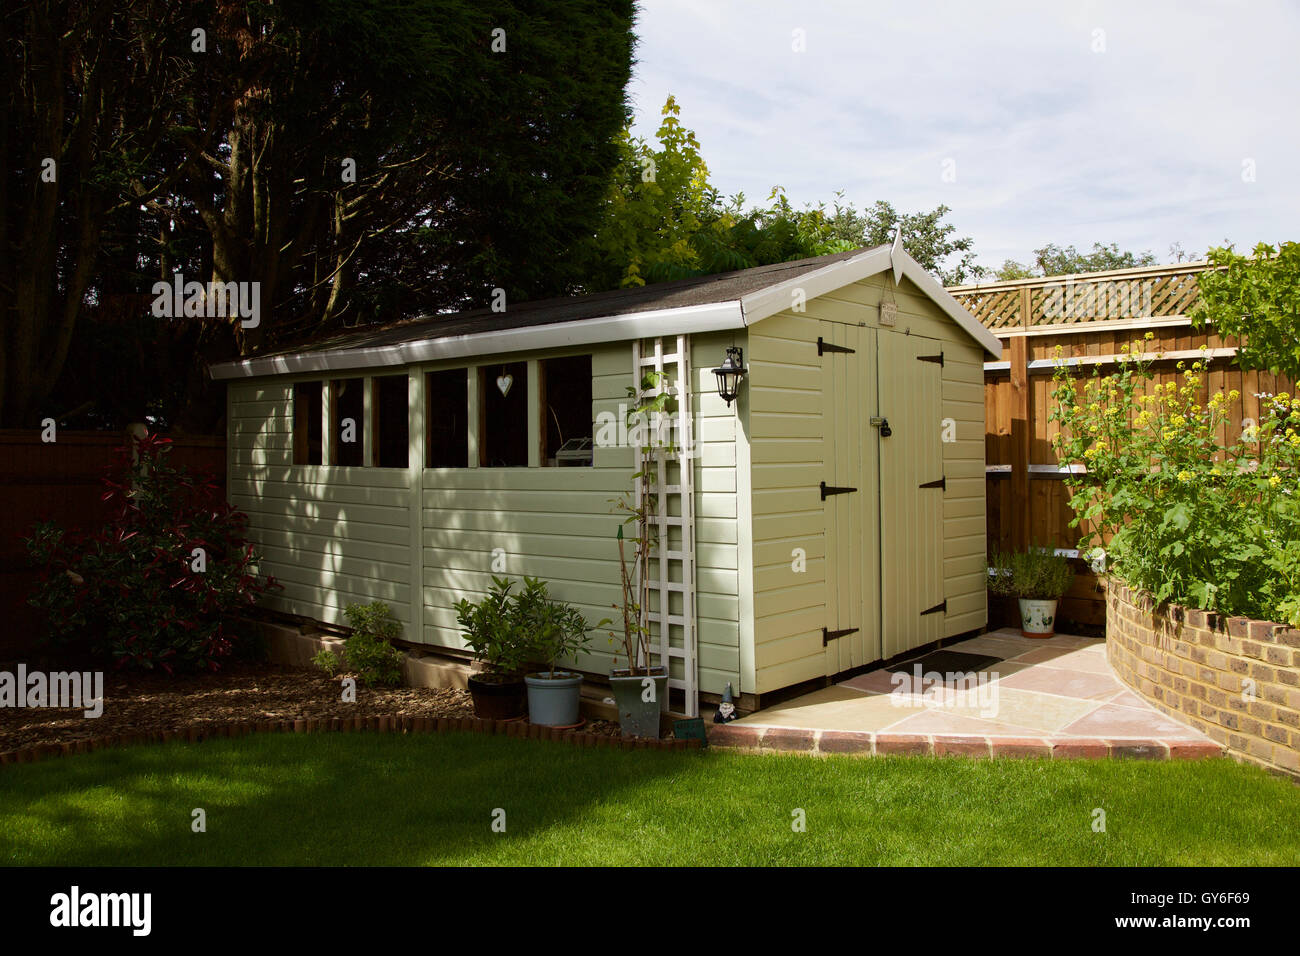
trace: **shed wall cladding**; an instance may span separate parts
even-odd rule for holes
[[[351,603],[385,600],[404,621],[411,617],[408,478],[405,470],[293,464],[293,379],[230,383],[228,394],[228,486],[231,503],[249,516],[249,537],[263,553],[263,568],[285,586],[265,601],[270,608],[342,623],[344,606]]]
[[[822,431],[822,364],[815,345],[824,321],[878,329],[881,298],[897,303],[896,326],[879,334],[909,333],[935,339],[944,354],[941,382],[942,417],[954,420],[956,441],[943,442],[943,585],[947,607],[941,632],[945,638],[979,628],[986,622],[983,425],[983,354],[979,346],[908,279],[895,286],[891,273],[880,273],[809,301],[804,312],[784,311],[749,329],[747,412],[748,451],[752,459],[753,561],[755,650],[754,691],[761,693],[826,674],[826,655],[822,643],[827,588],[823,506],[816,492],[825,465]],[[793,573],[791,553],[796,546],[806,550],[806,572]]]
[[[266,603],[275,609],[342,623],[346,604],[383,599],[405,623],[405,639],[447,648],[463,648],[453,606],[462,596],[476,601],[492,584],[494,549],[502,549],[506,576],[518,582],[524,574],[546,579],[554,596],[577,604],[591,623],[618,617],[614,607],[621,597],[615,533],[620,522],[611,503],[632,487],[632,449],[596,445],[592,467],[463,467],[402,469],[293,465],[293,381],[320,381],[322,375],[231,383],[228,392],[231,498],[250,518],[250,537],[263,551],[265,569],[287,585]],[[700,690],[720,694],[728,681],[740,687],[737,580],[734,411],[718,399],[710,370],[732,338],[706,335],[694,338],[691,349],[698,452],[694,460],[697,527],[698,642]],[[592,357],[592,422],[621,421],[633,380],[630,342],[581,349]],[[608,671],[613,651],[603,629],[592,634],[591,651],[574,664],[594,674]],[[411,628],[412,534],[419,534],[423,598],[418,633]],[[529,386],[537,372],[536,360],[577,351],[476,357],[473,364],[494,375],[501,364],[529,361]],[[411,393],[423,399],[425,372],[466,367],[464,360],[413,368]],[[422,448],[423,428],[413,425],[411,449]],[[412,472],[421,476],[412,495]]]

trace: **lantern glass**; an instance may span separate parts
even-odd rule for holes
[[[739,385],[746,372],[743,362],[743,351],[737,347],[731,347],[726,350],[726,355],[723,362],[719,367],[712,370],[717,380],[719,394],[729,406],[737,398]]]

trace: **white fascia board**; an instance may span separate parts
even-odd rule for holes
[[[744,328],[744,321],[740,302],[734,300],[720,303],[650,311],[503,330],[423,339],[381,346],[312,351],[214,364],[209,369],[214,380],[401,366],[418,363],[542,349],[560,348],[668,335],[700,333]]]
[[[985,327],[931,276],[904,250],[900,249],[895,261],[902,261],[902,273],[921,289],[949,316],[991,354],[1000,358],[1002,353],[1002,344],[997,337]]]
[[[740,303],[746,326],[791,308],[794,290],[802,290],[807,301],[883,271],[890,266],[890,247],[880,246],[849,259],[819,269],[742,297]]]

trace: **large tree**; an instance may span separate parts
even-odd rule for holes
[[[662,110],[662,120],[653,141],[633,136],[629,124],[619,140],[622,157],[606,196],[603,220],[583,256],[586,289],[599,290],[709,274],[817,256],[890,242],[900,227],[904,246],[923,266],[949,284],[980,276],[982,270],[974,264],[973,239],[954,236],[955,227],[944,219],[951,210],[942,205],[929,212],[905,215],[883,200],[859,211],[838,192],[830,209],[823,203],[796,209],[780,187],[773,187],[766,206],[747,206],[743,193],[724,200],[712,182],[695,133],[681,123],[681,108],[671,95]]]
[[[7,241],[22,252],[4,261],[5,366],[23,380],[0,384],[0,421],[31,425],[39,409],[84,404],[86,381],[154,408],[165,391],[168,421],[197,408],[205,362],[296,342],[344,328],[485,303],[497,287],[512,301],[571,291],[580,277],[569,247],[593,233],[627,113],[624,93],[632,60],[632,0],[575,0],[560,6],[536,0],[212,0],[186,5],[140,0],[85,5],[29,1],[6,15],[6,111],[0,129],[10,167],[21,173],[0,197]],[[187,281],[257,283],[260,323],[150,317],[150,287],[177,272]],[[45,212],[38,163],[57,144],[82,164],[60,172],[57,214]],[[45,402],[73,341],[77,315],[88,310],[98,324],[81,338],[59,402]],[[103,367],[100,342],[117,342],[126,361],[115,382]],[[168,370],[179,380],[136,389],[142,370]]]
[[[49,400],[89,299],[95,301],[95,279],[104,231],[112,218],[141,201],[149,201],[163,182],[129,188],[138,171],[156,164],[169,119],[168,98],[176,63],[169,37],[178,31],[181,17],[174,4],[144,0],[59,1],[28,0],[5,5],[2,17],[3,60],[0,65],[4,102],[0,117],[0,151],[6,167],[0,185],[0,424],[7,426],[29,425],[66,410]]]

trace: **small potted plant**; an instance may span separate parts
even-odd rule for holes
[[[512,584],[506,579],[493,576],[493,584],[488,594],[476,604],[463,599],[456,604],[457,621],[462,628],[465,641],[485,670],[469,675],[468,684],[476,716],[485,719],[512,719],[523,715],[526,689],[521,673],[531,653],[531,639],[513,607],[510,592]]]
[[[546,670],[527,674],[525,680],[530,723],[546,726],[570,727],[579,723],[580,693],[583,678],[580,673],[556,669],[559,658],[571,658],[586,649],[589,639],[589,628],[583,614],[570,604],[550,598],[546,582],[525,576],[523,589],[514,600],[511,611],[521,629],[529,635],[531,654],[546,664]]]
[[[1073,575],[1066,557],[1055,553],[1054,548],[1032,547],[1025,552],[995,553],[992,559],[989,589],[994,594],[1012,596],[1018,599],[1023,635],[1032,638],[1047,638],[1054,635],[1054,624],[1059,600],[1069,588]]]

